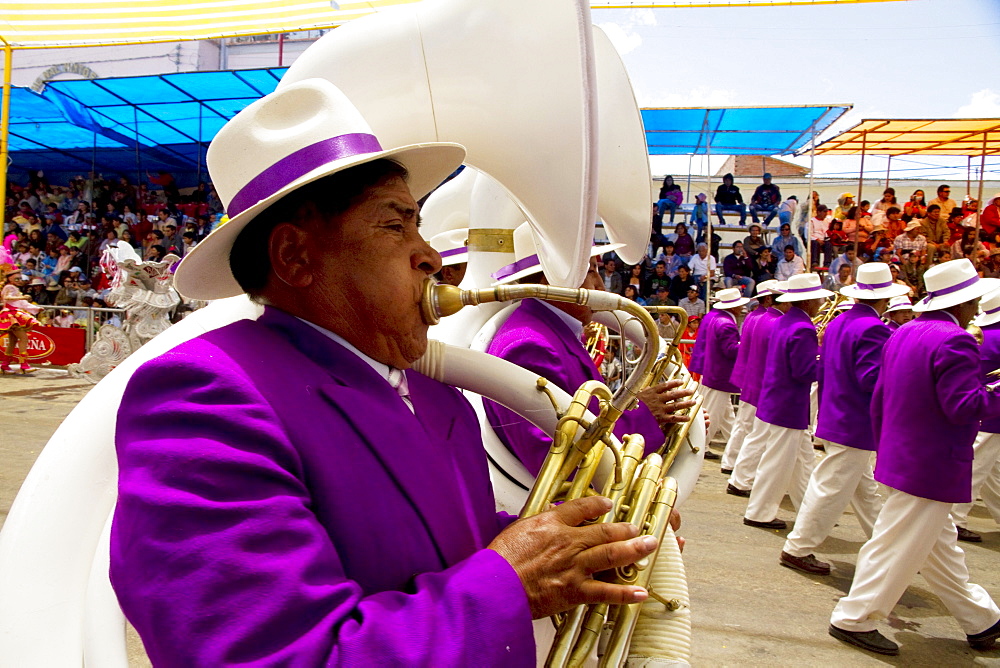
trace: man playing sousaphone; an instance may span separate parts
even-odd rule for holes
[[[496,514],[476,416],[458,391],[407,369],[428,346],[419,306],[421,283],[441,268],[441,257],[420,237],[417,199],[428,193],[461,163],[465,152],[456,144],[420,144],[384,151],[352,104],[331,83],[311,78],[283,88],[246,108],[221,130],[208,151],[209,170],[231,218],[186,256],[175,277],[178,290],[190,298],[215,299],[246,293],[266,307],[259,321],[244,320],[202,335],[146,363],[131,377],[118,417],[119,497],[112,528],[110,575],[121,607],[140,635],[154,665],[288,664],[533,665],[536,656],[530,621],[588,602],[629,603],[646,599],[645,589],[596,581],[591,574],[634,562],[656,550],[656,539],[638,538],[631,524],[579,526],[611,508],[604,497],[581,498],[522,521]]]

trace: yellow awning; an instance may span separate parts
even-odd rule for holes
[[[845,155],[862,153],[876,155],[915,155],[968,156],[994,155],[1000,153],[1000,118],[979,119],[876,119],[866,120],[817,146],[815,150],[816,155]]]

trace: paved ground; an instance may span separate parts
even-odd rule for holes
[[[681,534],[687,538],[686,557],[695,624],[693,665],[699,666],[1000,666],[1000,651],[974,653],[966,644],[962,632],[919,576],[881,630],[902,646],[900,657],[878,657],[846,646],[826,635],[829,615],[838,598],[849,589],[856,556],[864,536],[849,511],[818,555],[834,564],[834,574],[826,578],[809,576],[778,566],[777,559],[786,533],[749,528],[740,523],[746,500],[724,494],[725,480],[715,462],[706,463],[699,485],[686,506]],[[0,379],[0,522],[6,517],[11,502],[35,458],[61,420],[91,386],[55,370],[42,370],[33,377],[5,376]],[[1000,532],[979,506],[974,510],[970,528],[984,532],[985,540],[981,545],[964,545],[973,579],[1000,599]],[[130,640],[131,665],[149,665],[136,638]],[[792,519],[791,507],[786,505],[780,516]]]

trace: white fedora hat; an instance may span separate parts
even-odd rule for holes
[[[770,295],[779,295],[783,292],[780,288],[781,282],[773,279],[769,279],[758,284],[756,288],[756,296],[759,297]]]
[[[942,263],[932,267],[925,272],[924,279],[928,294],[912,306],[913,312],[924,312],[949,308],[970,300],[978,298],[1000,286],[1000,280],[980,278],[972,263],[966,257]]]
[[[461,145],[448,143],[415,144],[384,151],[359,112],[336,86],[323,79],[309,79],[282,88],[249,105],[226,124],[211,143],[206,156],[209,172],[230,219],[218,227],[185,257],[175,274],[175,288],[188,298],[210,300],[234,296],[243,292],[230,271],[229,255],[236,238],[251,220],[286,195],[307,184],[345,169],[383,158],[392,159],[408,171],[407,183],[415,199],[420,199],[438,185],[461,164],[466,152]]]
[[[539,256],[541,248],[536,240],[529,223],[525,222],[515,229],[513,235],[514,255],[515,261],[503,267],[492,274],[492,278],[499,284],[511,283],[542,270]],[[621,248],[623,244],[612,243],[596,245],[591,248],[590,257],[600,255]]]
[[[851,298],[847,298],[835,307],[837,311],[842,311],[847,310],[853,307],[857,303],[855,299]]]
[[[743,297],[738,288],[728,288],[717,291],[715,295],[717,301],[712,304],[712,308],[717,309],[730,309],[740,307],[748,303],[751,299]]]
[[[792,275],[785,283],[782,296],[777,297],[777,302],[792,302],[831,297],[834,293],[821,287],[819,275],[811,273]]]
[[[468,262],[468,240],[469,232],[468,228],[459,228],[440,233],[433,236],[428,242],[442,257],[442,266],[448,266]]]
[[[894,297],[907,294],[910,289],[906,286],[894,283],[889,266],[883,262],[869,262],[861,265],[857,268],[856,283],[851,285],[845,286],[840,289],[840,294],[850,298],[870,300],[890,299]]]
[[[978,326],[983,326],[995,324],[1000,322],[1000,289],[995,289],[984,295],[980,303],[980,312],[974,320],[973,323]]]
[[[895,297],[890,300],[888,307],[884,313],[896,312],[906,310],[912,310],[912,303],[908,296],[903,295],[901,296]]]

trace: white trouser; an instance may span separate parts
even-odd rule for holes
[[[732,394],[701,385],[699,392],[704,397],[703,408],[709,419],[709,426],[706,437],[706,444],[711,444],[717,434],[723,442],[729,439],[734,421],[734,413],[731,398]]]
[[[985,432],[979,432],[974,443],[974,458],[972,468],[972,497],[973,503],[979,495],[981,490],[984,490],[983,496],[988,510],[996,522],[1000,525],[1000,508],[996,502],[1000,501],[991,488],[988,492],[983,486],[987,479],[995,472],[1000,472],[1000,434]],[[968,523],[968,515],[974,503],[955,504],[952,511],[952,518],[957,526],[966,528]]]
[[[872,537],[860,550],[854,579],[849,594],[840,599],[831,616],[831,624],[843,630],[861,632],[876,630],[873,620],[886,618],[919,570],[935,595],[939,597],[967,635],[979,633],[989,628],[1000,619],[1000,610],[982,587],[968,582],[969,575],[963,551],[958,547],[956,528],[949,515],[952,504],[912,496],[901,491],[889,488],[886,501],[877,519]]]
[[[752,427],[749,431],[739,452],[728,483],[741,490],[748,491],[752,488],[761,456],[767,443],[767,424],[755,416],[752,421]]]
[[[738,409],[734,426],[726,446],[721,463],[721,469],[733,470],[744,442],[752,430],[757,407],[745,402],[741,402]]]
[[[760,459],[745,515],[748,520],[767,522],[776,518],[778,507],[785,494],[789,493],[796,508],[801,504],[815,460],[810,439],[806,438],[802,429],[792,429],[764,423],[765,427],[764,433],[765,447]]]
[[[867,537],[871,539],[873,527],[882,504],[873,475],[870,451],[844,446],[824,440],[826,454],[816,465],[809,482],[802,504],[796,517],[794,529],[789,535],[784,545],[783,551],[797,557],[804,557],[812,553],[827,537],[848,504],[852,503],[860,525]]]

